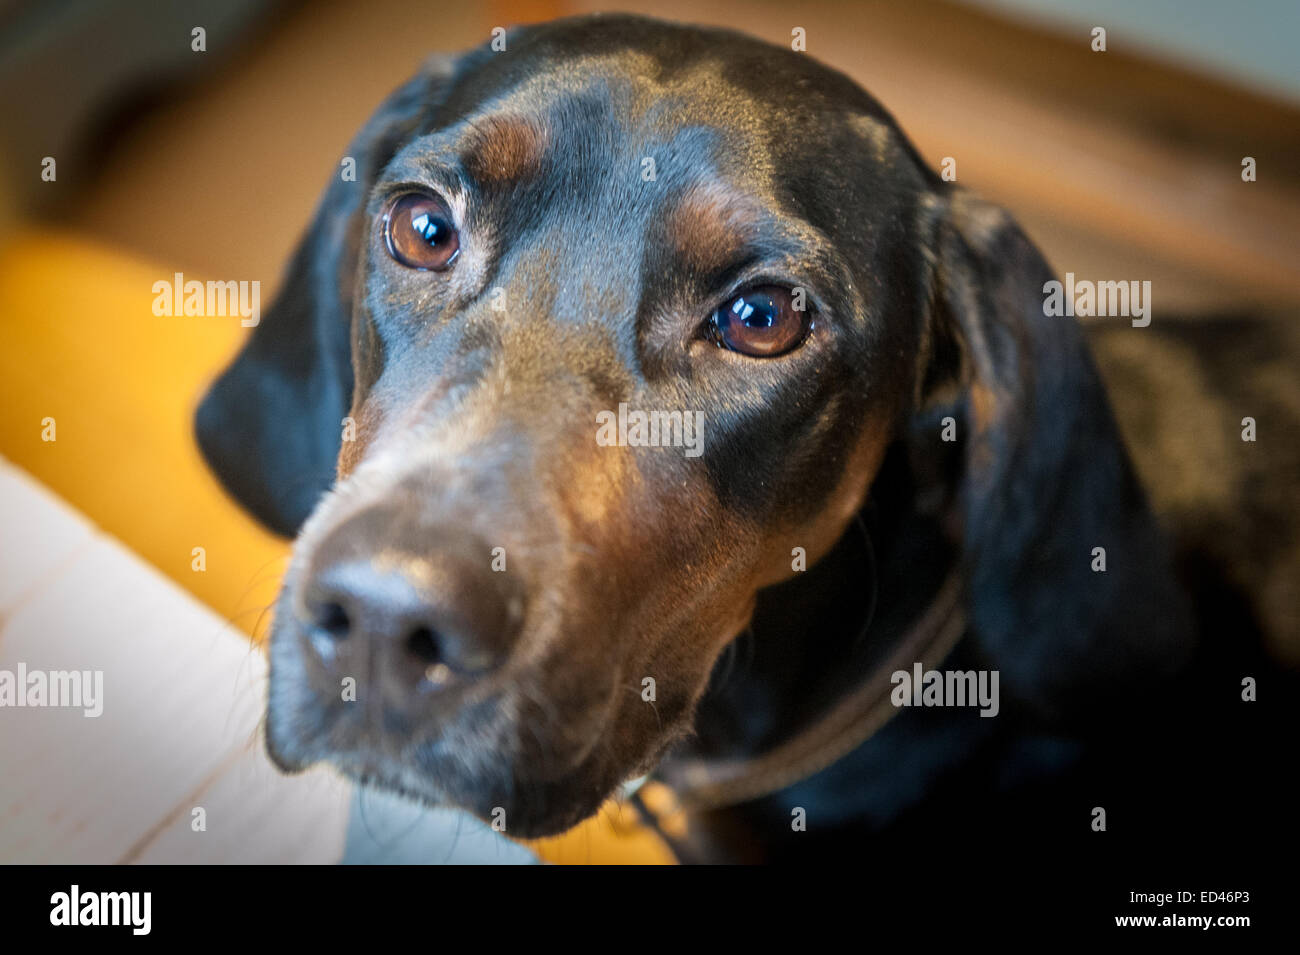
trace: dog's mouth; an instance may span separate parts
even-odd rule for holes
[[[286,686],[287,676],[273,672],[271,698],[266,725],[266,745],[272,759],[285,772],[294,772],[325,762],[356,783],[389,791],[430,807],[452,807],[468,811],[510,837],[531,838],[559,834],[596,812],[607,796],[639,771],[619,772],[609,759],[600,726],[591,726],[588,738],[576,752],[572,751],[573,735],[557,745],[542,728],[501,716],[513,708],[509,694],[462,706],[434,725],[418,724],[380,712],[376,721],[367,718],[363,708],[350,712],[317,704],[302,709],[303,685]],[[291,711],[285,697],[299,699],[298,711]]]

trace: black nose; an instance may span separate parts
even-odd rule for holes
[[[376,505],[350,517],[329,532],[314,552],[302,588],[303,622],[309,643],[322,661],[344,674],[361,669],[363,660],[384,691],[407,692],[472,679],[499,666],[507,658],[516,641],[523,615],[522,592],[511,573],[492,570],[493,547],[477,537],[422,523],[396,505]]]

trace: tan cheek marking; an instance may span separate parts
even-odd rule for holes
[[[872,482],[876,475],[889,442],[890,429],[881,416],[874,416],[854,447],[838,484],[813,522],[802,527],[779,530],[773,537],[774,550],[761,586],[766,586],[792,577],[791,550],[794,546],[805,547],[809,567],[825,555],[841,537],[865,502]]]
[[[631,449],[623,447],[601,447],[596,445],[594,437],[597,425],[592,421],[592,450],[587,460],[575,462],[563,493],[571,513],[576,520],[589,527],[596,527],[618,518],[629,482],[636,479],[631,473],[634,468]]]
[[[547,148],[548,136],[545,129],[532,121],[521,117],[493,117],[478,125],[471,137],[465,162],[471,176],[481,182],[508,182],[531,177],[539,171]]]
[[[971,385],[969,392],[975,429],[978,434],[984,433],[994,421],[996,409],[996,399],[994,393],[989,387],[977,382]]]
[[[352,422],[339,422],[342,435],[338,465],[338,474],[341,479],[347,477],[362,460],[378,423],[378,416],[370,403],[366,402],[360,408],[354,407],[348,412]]]
[[[354,393],[365,396],[383,371],[385,347],[382,339],[368,309],[361,308],[353,321],[352,340],[352,352],[355,374]]]

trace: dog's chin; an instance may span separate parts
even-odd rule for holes
[[[283,772],[295,775],[321,763],[330,766],[356,784],[392,793],[431,808],[451,808],[466,811],[514,839],[532,839],[558,835],[595,815],[623,780],[610,781],[610,775],[585,766],[559,779],[538,781],[519,774],[491,773],[472,775],[456,760],[440,761],[436,768],[414,767],[385,754],[363,749],[343,752],[327,752],[304,747],[276,737],[269,720],[265,741],[270,760]]]
[[[513,787],[520,791],[520,796],[506,796],[501,790],[494,794],[491,786],[481,787],[464,780],[441,779],[368,757],[335,757],[327,761],[341,773],[358,784],[399,795],[430,808],[453,808],[468,812],[512,838],[532,839],[562,834],[596,813],[610,793],[579,779],[532,784],[517,780]]]

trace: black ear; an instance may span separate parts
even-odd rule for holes
[[[263,523],[284,537],[293,535],[334,480],[344,418],[352,400],[353,374],[350,356],[350,328],[357,253],[367,195],[377,175],[406,140],[437,110],[449,85],[455,61],[437,58],[389,97],[353,141],[345,155],[355,160],[355,181],[345,181],[340,165],[291,261],[282,288],[230,367],[214,383],[196,411],[196,435],[204,457],[230,493]]]
[[[932,313],[919,412],[912,437],[935,451],[944,417],[953,417],[959,433],[960,461],[951,507],[967,572],[971,632],[979,648],[1001,675],[1002,687],[1046,716],[1085,715],[1183,664],[1193,641],[1192,623],[1162,536],[1138,482],[1080,328],[1072,318],[1046,316],[1044,285],[1055,277],[1037,249],[1004,211],[956,191],[934,201]]]

